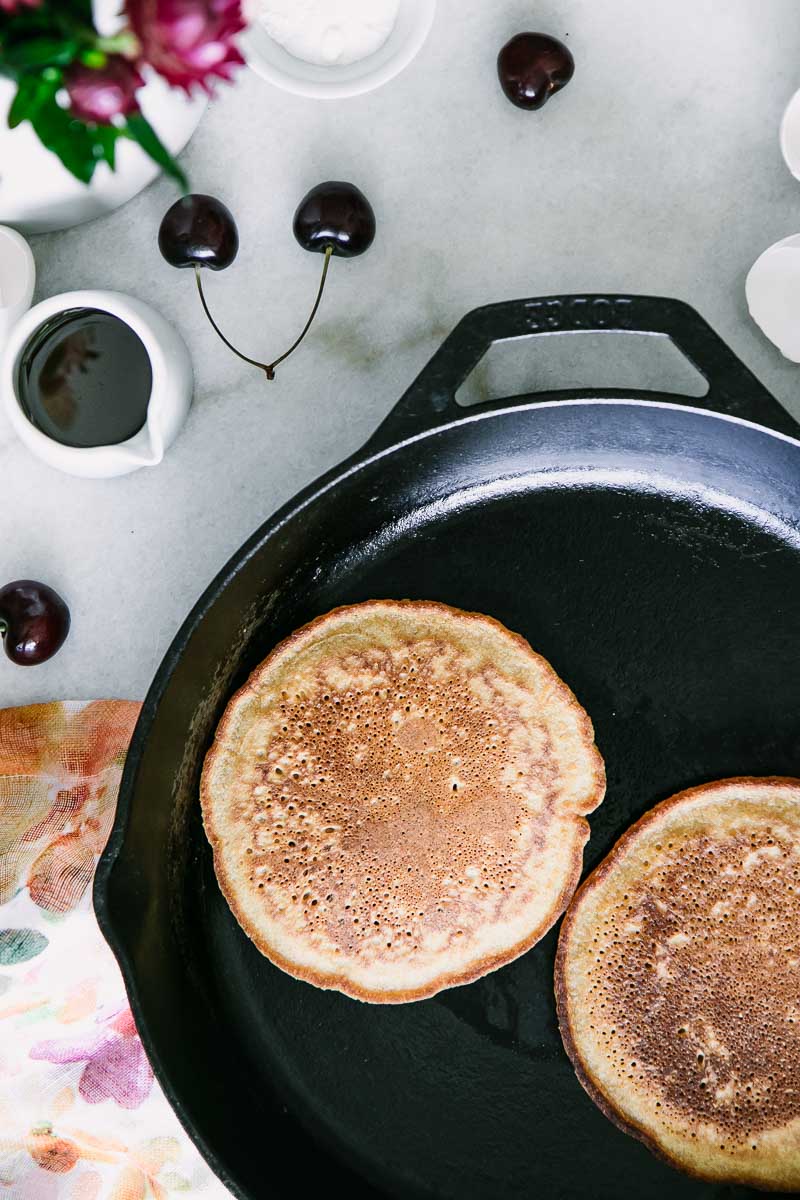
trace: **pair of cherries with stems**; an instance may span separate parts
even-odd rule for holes
[[[202,306],[211,325],[224,344],[242,360],[261,369],[269,381],[274,379],[277,368],[289,358],[305,339],[319,310],[332,257],[354,258],[362,254],[372,245],[376,230],[375,216],[369,201],[354,184],[329,180],[311,189],[297,208],[292,225],[295,237],[304,250],[324,255],[321,279],[311,313],[298,337],[287,350],[269,362],[263,362],[244,353],[224,334],[210,311],[202,280],[203,270],[220,271],[231,265],[238,253],[239,239],[236,224],[231,212],[219,199],[203,194],[186,195],[171,206],[161,222],[158,239],[162,255],[173,267],[193,269]]]

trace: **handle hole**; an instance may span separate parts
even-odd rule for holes
[[[699,399],[709,394],[709,383],[665,334],[569,331],[496,341],[455,395],[457,402],[464,407],[501,399],[570,388],[593,389],[612,388],[666,392]]]

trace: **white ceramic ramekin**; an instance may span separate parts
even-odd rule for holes
[[[318,66],[296,58],[271,38],[257,20],[253,22],[242,39],[242,47],[250,67],[264,78],[287,91],[308,97],[323,99],[337,99],[359,95],[379,87],[393,78],[413,60],[427,39],[435,16],[436,0],[401,0],[394,30],[380,49],[366,58],[348,65]]]

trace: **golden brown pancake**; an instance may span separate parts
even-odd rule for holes
[[[791,779],[730,779],[685,791],[656,806],[627,832],[575,896],[562,925],[556,967],[556,996],[563,1039],[581,1084],[608,1117],[677,1167],[704,1179],[784,1191],[800,1190],[800,781]]]
[[[203,815],[220,887],[242,928],[266,957],[295,977],[371,1002],[401,1002],[431,996],[443,988],[467,983],[521,955],[538,940],[561,914],[579,879],[588,826],[584,816],[601,802],[605,774],[588,716],[556,673],[524,640],[490,618],[427,602],[377,601],[334,610],[295,633],[266,659],[227,708],[204,768],[201,787]]]

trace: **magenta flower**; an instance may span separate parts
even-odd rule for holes
[[[79,1083],[79,1093],[87,1103],[94,1104],[110,1099],[123,1108],[132,1109],[141,1105],[150,1093],[153,1082],[153,1074],[137,1033],[130,1010],[126,1009],[109,1020],[104,1021],[102,1029],[74,1039],[58,1039],[37,1043],[30,1050],[30,1058],[58,1064],[86,1062]]]
[[[7,13],[12,14],[19,11],[23,7],[35,8],[40,6],[41,0],[0,0],[0,10]]]
[[[125,0],[125,9],[130,25],[140,44],[140,60],[149,64],[171,84],[190,92],[195,84],[210,92],[214,77],[229,81],[234,67],[245,62],[234,43],[235,35],[245,28],[240,0]]]
[[[72,114],[80,120],[102,125],[111,123],[115,117],[128,115],[139,110],[136,91],[145,83],[135,65],[121,55],[117,54],[108,57],[104,67],[92,68],[75,61],[64,73],[64,83],[69,95]]]

